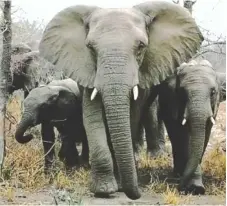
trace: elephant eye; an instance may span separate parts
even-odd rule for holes
[[[85,28],[88,32],[90,28],[89,26],[89,22],[86,22],[85,24]]]
[[[211,90],[211,94],[212,98],[216,93],[216,91],[213,87]]]
[[[141,50],[145,48],[146,47],[145,43],[144,43],[141,41],[140,40],[138,47],[139,50]]]
[[[89,49],[93,48],[91,43],[88,43],[86,44],[87,48],[91,48]]]

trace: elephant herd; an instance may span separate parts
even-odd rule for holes
[[[203,37],[195,21],[186,9],[174,4],[163,1],[151,1],[136,5],[127,9],[105,9],[93,6],[78,5],[64,9],[55,15],[46,27],[39,45],[39,51],[22,50],[26,67],[22,68],[23,64],[19,64],[20,68],[18,73],[13,70],[13,84],[11,92],[17,89],[25,90],[24,111],[16,131],[15,138],[20,143],[28,143],[32,138],[32,134],[24,135],[28,128],[40,124],[43,142],[45,157],[45,171],[48,172],[54,161],[54,126],[59,132],[62,142],[58,156],[68,168],[80,164],[91,164],[91,183],[90,190],[96,195],[105,196],[121,190],[131,199],[138,199],[141,195],[139,190],[136,163],[136,157],[144,132],[147,144],[147,153],[150,158],[163,153],[165,148],[164,133],[164,128],[166,128],[172,147],[174,174],[180,177],[178,190],[198,194],[204,194],[205,190],[202,179],[201,163],[217,113],[220,102],[225,101],[226,96],[225,92],[226,84],[225,73],[217,73],[207,60],[190,60],[199,49],[203,41]],[[37,69],[28,69],[35,60],[43,63],[38,65],[41,69],[40,76],[44,83],[30,76],[30,70],[34,73]],[[82,143],[82,153],[80,158],[76,146],[77,142]],[[51,73],[52,79],[47,79],[47,72]]]

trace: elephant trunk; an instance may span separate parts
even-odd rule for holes
[[[33,120],[32,116],[26,113],[24,113],[20,122],[17,127],[16,131],[15,136],[16,139],[19,143],[24,144],[28,142],[33,138],[32,134],[29,134],[24,136],[24,134],[26,131],[30,126],[34,126],[33,124]]]
[[[116,85],[114,86],[106,86],[103,92],[103,99],[107,122],[111,139],[112,144],[114,149],[114,153],[118,166],[122,184],[123,190],[127,196],[132,199],[138,199],[140,196],[137,179],[137,174],[133,152],[131,133],[130,122],[130,99],[129,93],[131,88],[121,85]]]
[[[120,50],[120,44],[119,47],[114,49],[113,48],[108,51],[101,52],[98,61],[98,66],[95,84],[95,86],[101,93],[105,113],[109,132],[114,151],[114,153],[118,167],[123,190],[129,199],[137,199],[141,196],[139,191],[137,177],[137,173],[136,169],[132,143],[130,120],[130,99],[133,92],[135,100],[138,95],[138,87],[133,87],[138,84],[138,71],[132,58],[122,50]]]
[[[189,122],[188,122],[190,134],[189,145],[189,151],[188,149],[189,154],[187,163],[182,178],[180,182],[180,188],[184,188],[196,170],[201,161],[205,149],[206,139],[206,126],[209,115],[210,112],[207,112],[206,107],[202,104],[198,102],[192,102],[194,103],[190,103],[191,107],[189,106],[188,108],[188,112]]]

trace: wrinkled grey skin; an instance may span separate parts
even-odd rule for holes
[[[24,109],[22,117],[17,127],[15,135],[16,140],[20,143],[28,143],[32,138],[32,134],[24,135],[24,134],[28,128],[41,124],[41,130],[44,149],[45,157],[45,172],[47,172],[53,164],[54,160],[54,141],[55,143],[54,127],[58,128],[62,141],[62,145],[59,154],[60,159],[65,161],[65,165],[69,169],[79,164],[78,153],[74,142],[82,142],[82,159],[84,163],[88,163],[88,145],[85,130],[83,124],[82,115],[81,98],[80,91],[76,83],[71,79],[66,79],[64,80],[52,81],[49,85],[38,87],[32,90],[28,95],[24,101]]]
[[[192,61],[187,64],[185,63],[180,66],[176,74],[169,77],[166,80],[156,87],[156,91],[159,96],[159,100],[161,115],[161,117],[164,121],[172,146],[174,169],[174,173],[180,176],[179,190],[196,194],[205,194],[205,189],[202,180],[201,162],[208,142],[213,124],[212,125],[211,117],[215,120],[218,111],[219,103],[225,100],[221,94],[221,90],[226,89],[221,86],[225,84],[225,78],[219,78],[220,74],[216,73],[209,62],[205,60],[200,62]]]
[[[48,24],[39,45],[40,54],[58,68],[62,68],[64,75],[71,78],[84,87],[83,100],[83,119],[89,145],[92,181],[91,191],[97,195],[108,195],[117,191],[119,187],[116,182],[121,183],[124,192],[130,199],[138,199],[141,195],[139,191],[132,141],[137,138],[141,119],[144,113],[150,120],[150,114],[145,105],[147,99],[150,94],[150,89],[173,72],[178,65],[192,57],[200,46],[203,38],[194,20],[185,9],[171,3],[156,1],[152,1],[137,5],[128,9],[104,9],[96,7],[81,5],[67,8],[59,12]],[[146,129],[147,135],[152,136],[150,130],[151,120]],[[116,171],[119,171],[120,181],[118,177]],[[137,96],[137,89],[138,85],[138,99]]]
[[[11,94],[15,91],[21,89],[24,91],[24,95],[25,99],[26,97],[31,90],[37,87],[41,84],[46,84],[53,80],[53,76],[55,80],[56,79],[60,79],[60,74],[54,70],[54,66],[40,56],[38,51],[36,50],[32,50],[31,47],[26,44],[20,43],[22,44],[18,44],[12,45],[12,52],[11,67],[12,81],[12,85],[9,90],[10,95]]]

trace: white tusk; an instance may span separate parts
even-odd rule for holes
[[[98,92],[98,91],[95,87],[91,95],[91,101],[94,100],[94,99],[96,96]]]
[[[136,86],[133,87],[133,92],[134,100],[137,100],[139,91],[138,88],[137,84]]]
[[[182,125],[185,125],[186,121],[185,117],[182,122]]]
[[[215,121],[213,117],[210,117],[210,119],[213,125],[215,124]]]

